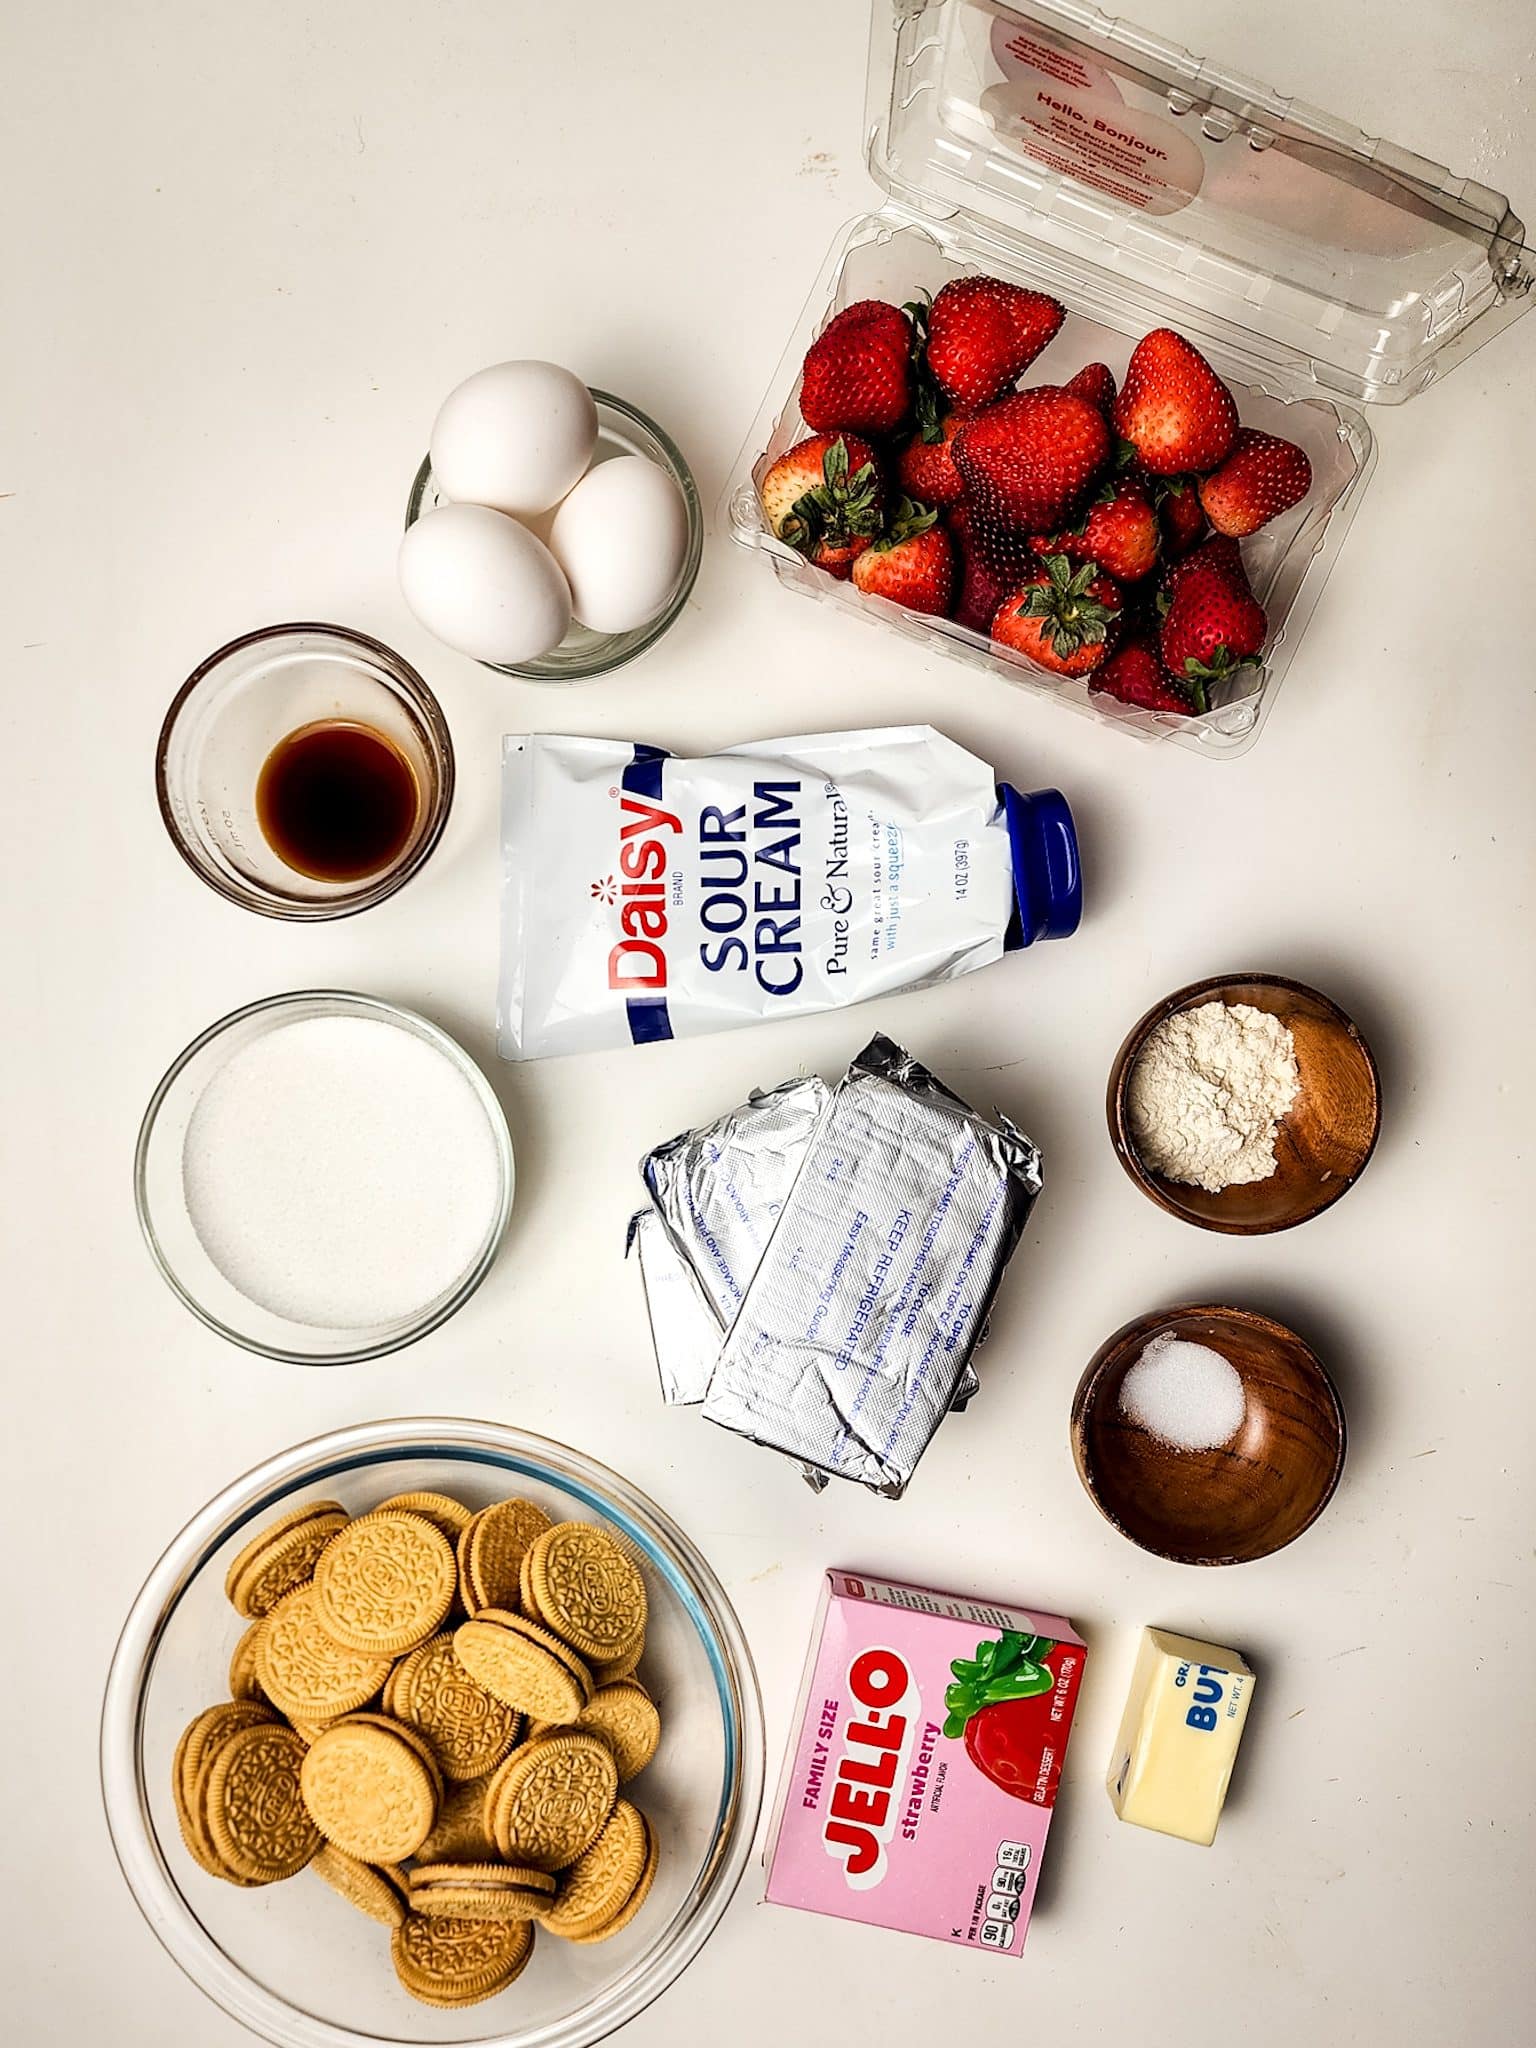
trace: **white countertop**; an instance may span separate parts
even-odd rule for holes
[[[864,6],[785,0],[769,13],[690,0],[427,4],[107,7],[63,0],[8,21],[0,534],[4,554],[5,1206],[9,1454],[7,2009],[15,2042],[233,2048],[250,2039],[181,1977],[145,1927],[112,1861],[95,1783],[96,1712],[116,1627],[153,1558],[210,1493],[281,1446],[350,1420],[433,1411],[509,1420],[581,1445],[646,1488],[705,1548],[738,1605],[758,1661],[776,1773],[822,1567],[839,1563],[1029,1600],[1073,1615],[1093,1647],[1040,1907],[1022,1965],[759,1906],[756,1863],[703,1957],[625,2039],[642,2043],[973,2039],[1029,2021],[1029,2039],[1179,2043],[1212,2024],[1253,2048],[1515,2042],[1532,1992],[1530,1425],[1531,811],[1530,478],[1536,473],[1535,318],[1406,408],[1375,414],[1382,459],[1270,725],[1249,757],[1226,765],[1134,742],[780,589],[761,563],[712,533],[693,603],[660,652],[610,681],[564,694],[499,679],[433,645],[401,608],[392,573],[403,499],[438,397],[482,362],[543,354],[634,400],[677,434],[711,507],[833,234],[875,197],[860,157]],[[576,730],[708,747],[775,732],[929,719],[1026,784],[1059,783],[1079,811],[1089,890],[1082,933],[942,990],[751,1034],[518,1070],[493,1059],[497,737],[506,729]],[[815,1501],[785,1465],[660,1404],[623,1234],[642,1148],[805,1066],[837,1071],[878,1023],[978,1102],[1003,1106],[1045,1145],[1048,1186],[1001,1300],[974,1410],[944,1430],[902,1504],[837,1485]],[[222,1345],[173,1301],[138,1241],[128,1175],[136,1123],[162,1067],[207,1022],[253,997],[320,983],[369,990],[428,1011],[492,1073],[519,1147],[518,1209],[498,1267],[457,1320],[394,1359],[330,1373],[268,1365]],[[152,799],[151,748],[166,701],[203,654],[249,627],[305,616],[353,623],[418,662],[448,710],[461,780],[445,843],[402,896],[360,919],[299,930],[243,915],[198,885],[168,844]],[[1202,1575],[1142,1556],[1099,1520],[1072,1472],[1065,1415],[1082,1364],[1123,1319],[1172,1299],[1231,1299],[1294,1321],[1337,1374],[1351,1425],[1342,1490],[1310,1535],[1262,1565]],[[1303,1231],[1247,1244],[1195,1233],[1144,1202],[1111,1157],[1100,1098],[1121,1033],[1152,999],[1196,975],[1247,966],[1322,984],[1359,1018],[1381,1058],[1388,1114],[1379,1154],[1357,1191]],[[1462,0],[1452,39],[1431,0],[1292,0],[1281,10],[1144,0],[1145,24],[1536,204],[1532,19],[1505,0]],[[1119,1825],[1100,1783],[1142,1622],[1239,1644],[1263,1672],[1228,1820],[1208,1853]]]

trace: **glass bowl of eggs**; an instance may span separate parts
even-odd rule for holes
[[[108,1828],[126,1881],[151,1930],[185,1974],[226,2013],[281,2048],[590,2048],[646,2008],[696,1956],[723,1915],[749,1860],[764,1784],[763,1724],[756,1678],[742,1627],[720,1582],[690,1538],[628,1481],[572,1448],[492,1422],[426,1417],[354,1425],[285,1450],[217,1493],[169,1544],[131,1605],[107,1679],[99,1742]],[[562,1542],[597,1543],[643,1593],[620,1678],[588,1658],[588,1706],[557,1728],[524,1723],[451,1661],[474,1608],[475,1630],[497,1639],[523,1629],[525,1658],[574,1622],[541,1604],[551,1583],[617,1585],[614,1574],[534,1572],[528,1604],[516,1591],[524,1561],[553,1526]],[[376,1623],[378,1598],[423,1600],[435,1556],[445,1610],[425,1644],[351,1678],[368,1657],[319,1640],[337,1594],[355,1626],[359,1591]],[[566,1864],[540,1832],[549,1816],[643,1841],[644,1856]],[[510,1899],[444,1915],[432,1887],[451,1865],[471,1884],[503,1882],[540,1893],[530,1917]],[[587,1814],[590,1773],[532,1791],[524,1781],[594,1744],[614,1758],[600,1791],[609,1819]],[[363,1706],[322,1727],[299,1712],[343,1680]],[[429,1832],[408,1855],[388,1856],[376,1830],[409,1824],[416,1843],[421,1796],[435,1808]],[[381,1529],[416,1546],[395,1572],[377,1543]],[[518,1858],[502,1855],[508,1827],[523,1829]],[[339,1772],[320,1749],[360,1751]],[[575,1652],[543,1650],[543,1661],[574,1665]],[[511,1742],[481,1779],[466,1776]],[[406,1776],[385,1785],[390,1758]],[[545,1621],[519,1621],[530,1603]]]
[[[552,363],[521,361],[495,365],[467,379],[444,400],[410,494],[398,568],[402,592],[412,612],[439,640],[502,673],[540,682],[573,683],[600,677],[646,653],[676,621],[692,590],[702,555],[703,517],[697,490],[685,457],[666,433],[636,408]]]

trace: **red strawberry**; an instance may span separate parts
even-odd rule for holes
[[[1146,335],[1134,350],[1112,416],[1119,434],[1134,444],[1144,467],[1155,476],[1214,469],[1226,457],[1237,429],[1237,409],[1228,389],[1198,350],[1171,329],[1159,328]]]
[[[854,303],[833,318],[807,352],[803,369],[799,409],[813,431],[833,433],[847,429],[867,436],[893,433],[906,416],[912,401],[912,330],[906,315],[898,308],[875,299]]]
[[[759,495],[771,531],[840,580],[849,576],[854,559],[882,529],[883,488],[872,447],[857,436],[814,435],[801,442],[776,461],[764,476]]]
[[[1199,497],[1205,513],[1218,534],[1235,537],[1249,536],[1272,519],[1301,501],[1311,488],[1311,463],[1303,450],[1288,441],[1247,428],[1240,428],[1222,465],[1199,484]]]
[[[1162,596],[1170,597],[1176,591],[1185,575],[1194,567],[1218,573],[1241,590],[1247,590],[1249,586],[1240,548],[1237,542],[1229,537],[1211,535],[1207,537],[1195,551],[1168,566],[1161,580],[1160,612],[1167,609]]]
[[[853,565],[853,581],[860,590],[884,597],[915,611],[933,615],[947,615],[954,587],[954,556],[949,534],[938,522],[938,511],[915,504],[903,497],[887,534],[860,553]]]
[[[1081,1670],[1081,1659],[1071,1646],[1014,1629],[977,1643],[975,1659],[958,1658],[950,1665],[955,1681],[946,1687],[943,1735],[952,1740],[963,1737],[968,1759],[986,1778],[1010,1795],[1046,1807],[1053,1806],[1059,1784],[1061,1758]]]
[[[1102,486],[1080,523],[1051,538],[1039,537],[1032,542],[1038,554],[1062,553],[1075,562],[1094,561],[1118,583],[1134,582],[1150,573],[1158,560],[1161,532],[1150,496],[1139,480],[1111,481]]]
[[[1048,295],[983,276],[969,276],[946,283],[927,311],[927,367],[935,382],[950,403],[975,411],[1005,394],[1057,333],[1066,315],[1061,303]]]
[[[1121,607],[1120,592],[1092,561],[1075,567],[1063,554],[1046,556],[1037,571],[1000,606],[992,625],[992,640],[1025,654],[1041,666],[1073,677],[1088,674],[1105,661],[1109,637]]]
[[[1064,389],[1084,398],[1097,407],[1107,418],[1111,417],[1117,393],[1117,386],[1112,373],[1105,363],[1094,361],[1084,366],[1064,385]]]
[[[947,521],[958,559],[960,578],[954,613],[955,621],[982,635],[988,635],[997,610],[1007,596],[1018,589],[1035,564],[1025,539],[1013,533],[995,533],[979,524],[969,503],[963,500],[948,510]]]
[[[836,540],[822,538],[813,543],[807,552],[807,558],[813,566],[820,568],[837,580],[847,580],[860,556],[872,545],[871,537],[859,535]]]
[[[1162,535],[1162,552],[1165,560],[1173,561],[1188,553],[1206,531],[1206,521],[1196,477],[1181,476],[1163,481],[1158,498],[1158,512]]]
[[[1126,704],[1150,710],[1188,714],[1196,709],[1195,697],[1178,686],[1162,667],[1154,635],[1140,630],[1118,647],[1091,679],[1090,692],[1108,695]]]
[[[1085,399],[1053,386],[1036,386],[999,402],[964,423],[954,441],[955,460],[980,520],[996,527],[1018,527],[1027,532],[1047,532],[1057,528],[1072,511],[1111,456],[1111,433],[1102,415]]]
[[[1166,604],[1160,630],[1160,646],[1164,664],[1176,679],[1190,687],[1202,709],[1205,684],[1230,676],[1238,667],[1258,661],[1267,629],[1266,615],[1251,591],[1235,541],[1217,536],[1172,567],[1165,588]]]
[[[923,504],[945,508],[957,503],[965,487],[954,462],[952,444],[962,422],[958,415],[953,415],[931,430],[920,431],[902,448],[897,465],[897,481],[908,496]]]

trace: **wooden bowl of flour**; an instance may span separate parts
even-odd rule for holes
[[[1248,974],[1214,977],[1179,989],[1148,1010],[1125,1039],[1113,1064],[1106,1092],[1111,1143],[1128,1175],[1162,1209],[1199,1227],[1233,1235],[1259,1235],[1294,1227],[1327,1209],[1356,1182],[1372,1155],[1380,1125],[1380,1079],[1371,1049],[1350,1017],[1323,993],[1283,976]],[[1262,1177],[1214,1190],[1157,1170],[1138,1149],[1132,1107],[1132,1079],[1150,1043],[1165,1022],[1213,1003],[1245,1006],[1272,1018],[1290,1034],[1295,1064],[1295,1094],[1273,1125],[1274,1170]],[[1165,1084],[1160,1106],[1167,1121],[1179,1122],[1178,1107]]]

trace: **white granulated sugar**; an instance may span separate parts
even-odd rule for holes
[[[1230,1441],[1245,1420],[1246,1400],[1240,1376],[1229,1360],[1212,1348],[1165,1333],[1149,1343],[1125,1375],[1120,1392],[1120,1409],[1153,1435],[1175,1448],[1191,1450],[1214,1448]]]
[[[215,1073],[192,1110],[183,1146],[183,1186],[190,1218],[207,1255],[228,1281],[252,1302],[302,1324],[355,1329],[393,1321],[424,1309],[460,1281],[483,1247],[500,1199],[500,1164],[492,1127],[473,1089],[442,1051],[403,1028],[381,1020],[336,1016],[293,1021],[243,1046]]]
[[[1229,1186],[1265,1180],[1274,1173],[1277,1124],[1297,1097],[1299,1076],[1292,1033],[1279,1019],[1252,1006],[1211,1001],[1168,1018],[1151,1033],[1133,1068],[1126,1101],[1131,1140],[1144,1165],[1164,1178],[1218,1192]]]

